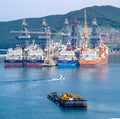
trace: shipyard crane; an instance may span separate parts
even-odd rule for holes
[[[86,9],[84,9],[84,33],[85,43],[85,47],[88,48],[88,37],[89,39],[88,32],[88,27],[87,22]]]

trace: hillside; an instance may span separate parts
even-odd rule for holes
[[[86,8],[87,12],[87,18],[89,27],[91,24],[92,19],[96,17],[98,22],[99,26],[105,26],[112,27],[118,29],[120,29],[120,8],[118,8],[111,6],[92,6],[94,7],[90,7]],[[0,49],[3,48],[15,47],[16,43],[18,42],[15,38],[16,35],[10,34],[10,31],[13,30],[21,30],[21,18],[20,20],[16,20],[7,22],[0,22]],[[78,18],[79,24],[83,26],[83,9],[80,10],[74,11],[73,11],[63,15],[55,15],[47,16],[45,17],[49,26],[51,27],[52,31],[53,32],[61,30],[62,28],[63,23],[65,18],[67,17],[69,20],[69,21],[71,25],[71,21],[72,17],[76,16]],[[42,20],[44,18],[26,18],[27,21],[29,26],[29,30],[39,30],[41,26]]]

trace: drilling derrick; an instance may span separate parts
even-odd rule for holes
[[[51,36],[49,35],[51,34],[50,31],[50,27],[47,25],[46,20],[47,19],[43,19],[42,24],[41,33],[38,38],[39,38],[40,44],[40,48],[41,46],[42,50],[46,50],[45,49],[47,46]]]
[[[70,40],[70,32],[68,27],[69,23],[68,24],[68,19],[66,17],[64,24],[62,34],[62,44],[66,45]]]
[[[71,39],[71,47],[73,51],[76,47],[78,42],[79,35],[77,25],[78,25],[78,21],[76,17],[73,17],[72,20],[72,26]]]
[[[84,33],[85,43],[85,47],[88,48],[88,37],[89,39],[88,32],[88,27],[87,22],[86,9],[84,9]]]
[[[23,19],[22,26],[22,31],[19,33],[22,34],[17,37],[19,41],[20,46],[22,49],[23,51],[29,44],[29,40],[30,42],[31,37],[28,30],[28,25],[25,19]]]
[[[20,31],[11,31],[11,33],[19,34],[21,35],[17,36],[17,38],[19,41],[20,48],[22,49],[22,59],[26,59],[27,53],[25,50],[26,47],[29,46],[29,42],[31,38],[30,32],[28,30],[28,25],[25,19],[23,19],[22,24],[22,30]]]
[[[91,47],[92,48],[98,47],[100,44],[100,34],[98,32],[98,28],[97,30],[98,25],[96,19],[93,19],[92,24],[92,30],[90,39]]]

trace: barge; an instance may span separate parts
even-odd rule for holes
[[[74,94],[70,92],[64,93],[61,95],[58,94],[60,93],[54,92],[49,94],[48,93],[47,98],[52,101],[58,105],[62,107],[80,107],[87,108],[87,101],[84,97],[77,94]]]

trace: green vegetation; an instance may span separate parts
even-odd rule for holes
[[[118,29],[120,29],[120,8],[118,8],[111,6],[103,6],[97,7],[99,6],[92,6],[94,7],[90,7],[86,8],[87,12],[87,15],[88,25],[91,26],[91,22],[93,18],[96,18],[99,25],[100,26],[105,26],[112,27]],[[0,22],[0,49],[3,48],[15,47],[18,42],[15,37],[18,35],[16,34],[10,34],[10,31],[13,30],[21,30],[21,25],[22,21],[20,20],[16,20],[14,21],[4,22]],[[45,17],[49,26],[51,27],[52,32],[57,32],[61,30],[62,28],[63,23],[65,18],[67,17],[69,21],[70,25],[72,17],[76,16],[78,18],[79,24],[79,25],[83,26],[83,21],[84,23],[83,16],[83,9],[80,10],[74,11],[68,13],[64,15],[55,15],[47,16]],[[39,30],[41,26],[42,20],[44,18],[28,18],[25,20],[27,20],[29,27],[28,25],[29,30],[36,31],[34,30]]]

